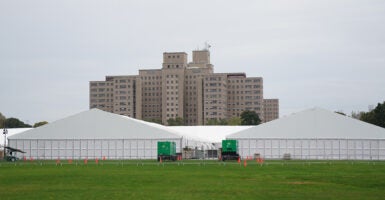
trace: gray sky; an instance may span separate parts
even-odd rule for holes
[[[88,83],[92,80],[104,80],[105,75],[125,75],[138,74],[139,69],[161,68],[162,52],[183,51],[191,55],[191,51],[203,46],[206,41],[211,44],[211,59],[215,72],[246,72],[248,76],[260,76],[264,78],[264,98],[280,98],[280,116],[317,106],[334,111],[338,110],[349,114],[353,111],[367,111],[369,105],[374,105],[385,100],[385,0],[330,0],[306,1],[288,0],[284,1],[264,0],[217,1],[197,0],[191,1],[169,0],[164,1],[94,0],[67,0],[63,1],[47,0],[0,0],[0,110],[6,117],[16,117],[30,124],[44,120],[50,122],[89,109],[89,92]]]

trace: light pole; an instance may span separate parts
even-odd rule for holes
[[[8,132],[8,131],[4,125],[3,133],[4,137],[4,146],[3,155],[4,157],[2,158],[6,159],[6,136]]]

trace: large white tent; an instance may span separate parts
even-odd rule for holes
[[[33,129],[8,137],[9,145],[15,148],[21,149],[26,152],[25,156],[37,159],[78,159],[89,158],[89,159],[105,157],[111,159],[155,159],[157,155],[157,141],[172,141],[176,142],[177,152],[186,146],[200,147],[204,145],[209,147],[211,143],[207,143],[200,141],[191,139],[163,126],[138,120],[124,116],[105,112],[97,109],[93,109],[51,123],[37,128]]]
[[[319,108],[310,109],[245,130],[227,136],[228,139],[238,139],[240,156],[260,156],[271,159],[280,159],[284,157],[295,159],[345,159],[350,160],[354,159],[363,160],[385,160],[385,129],[374,125],[370,124],[339,114]]]

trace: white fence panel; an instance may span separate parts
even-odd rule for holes
[[[385,160],[385,139],[267,139],[255,139],[257,138],[245,139],[238,139],[240,157],[252,156],[255,154],[259,154],[263,157],[269,159],[282,159],[284,154],[290,154],[291,159],[310,159],[317,160],[315,159],[326,160]]]

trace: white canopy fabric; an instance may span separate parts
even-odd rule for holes
[[[217,143],[221,143],[222,140],[226,139],[226,136],[244,130],[246,130],[256,126],[169,126],[168,128],[177,132],[185,136],[199,140],[208,141],[208,142]]]
[[[7,138],[14,135],[21,133],[25,131],[33,129],[34,128],[10,128],[6,130],[8,131],[8,132],[6,136],[7,136]],[[4,135],[1,133],[3,133],[3,129],[1,129],[0,144],[1,147],[5,146],[4,145]]]
[[[9,139],[149,139],[160,138],[165,139],[169,138],[171,139],[182,138],[182,135],[177,134],[177,132],[158,127],[150,123],[145,123],[139,120],[95,109],[91,109],[69,117],[47,124],[43,126],[20,133],[9,137]]]
[[[342,139],[385,139],[385,129],[356,119],[319,108],[314,108],[290,115],[286,117],[271,121],[252,128],[235,133],[227,136],[228,139],[235,138],[266,138],[299,139],[313,138]]]
[[[214,149],[215,147],[209,142],[194,139],[180,134],[176,131],[164,126],[135,119],[128,117],[107,112],[96,109],[92,109],[45,125],[40,127],[7,137],[11,146],[17,148],[22,149],[27,152],[25,156],[41,159],[70,158],[99,158],[104,156],[110,159],[153,159],[157,157],[157,141],[171,141],[176,143],[176,151],[181,153],[183,148],[188,147],[195,150]],[[194,151],[188,155],[194,157],[202,157],[205,155],[199,155]]]

